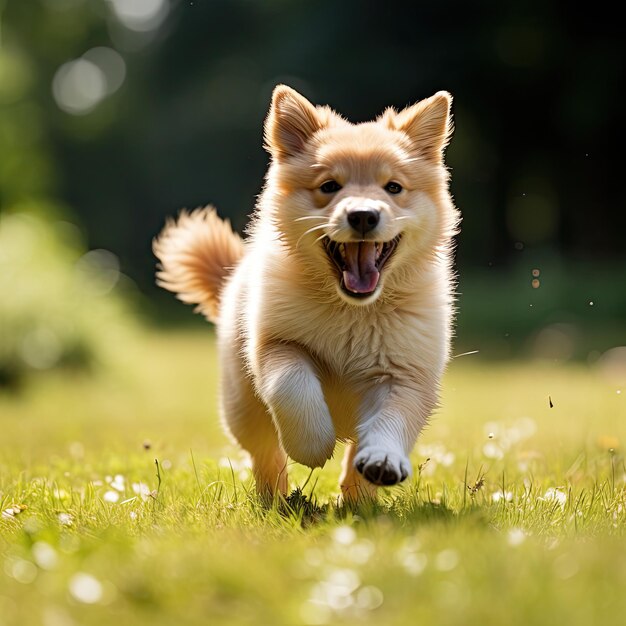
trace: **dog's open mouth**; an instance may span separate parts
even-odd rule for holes
[[[323,245],[329,257],[339,270],[342,288],[345,293],[356,298],[366,297],[372,294],[377,288],[383,268],[395,250],[400,239],[400,234],[390,241],[386,242],[363,241],[347,242],[336,242],[327,237],[322,240]]]

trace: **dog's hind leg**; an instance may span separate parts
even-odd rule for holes
[[[366,479],[358,472],[354,466],[354,459],[357,447],[355,443],[347,443],[342,463],[342,471],[339,482],[344,502],[351,503],[366,499],[373,499],[376,497],[377,487]]]
[[[238,360],[222,363],[221,405],[222,419],[225,427],[239,444],[250,454],[257,492],[265,498],[271,498],[276,494],[286,495],[288,486],[287,475],[287,457],[281,445],[269,412],[255,394],[249,379],[242,370]]]

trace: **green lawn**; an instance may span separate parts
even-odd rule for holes
[[[456,359],[446,377],[442,407],[412,455],[416,473],[410,482],[382,493],[379,503],[348,511],[337,505],[339,459],[312,474],[299,465],[291,469],[292,487],[303,491],[268,512],[257,503],[245,458],[222,434],[216,414],[216,369],[212,335],[204,334],[150,334],[123,348],[118,369],[89,375],[70,372],[42,375],[15,395],[0,391],[0,626],[31,626],[239,624],[313,624],[556,625],[624,624],[626,612],[626,476],[622,446],[626,438],[626,387],[597,366],[481,362],[476,355]]]

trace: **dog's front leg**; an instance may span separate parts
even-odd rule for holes
[[[406,479],[412,472],[410,462],[408,457],[422,428],[425,424],[436,402],[436,394],[429,386],[424,389],[417,389],[407,386],[396,385],[389,388],[382,401],[372,403],[373,410],[364,416],[357,429],[358,437],[358,445],[354,460],[354,467],[370,482],[376,485],[391,485],[399,483]]]
[[[332,455],[336,441],[334,426],[323,393],[314,363],[302,349],[290,344],[271,343],[259,350],[255,377],[259,394],[270,410],[283,447],[291,459],[313,468],[323,466]]]

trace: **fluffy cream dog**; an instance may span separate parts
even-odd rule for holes
[[[287,457],[312,468],[323,466],[333,453],[337,440],[348,442],[340,483],[346,499],[374,493],[376,486],[400,483],[411,473],[409,454],[438,400],[440,379],[449,355],[453,301],[451,242],[459,220],[450,196],[443,152],[451,134],[450,95],[444,91],[399,112],[389,109],[373,122],[353,125],[327,107],[316,107],[290,87],[276,86],[265,126],[266,147],[272,156],[266,183],[252,219],[248,238],[243,242],[210,206],[169,221],[153,247],[161,263],[157,282],[197,308],[217,325],[221,373],[221,412],[226,428],[251,456],[258,492],[265,494],[287,491]]]

